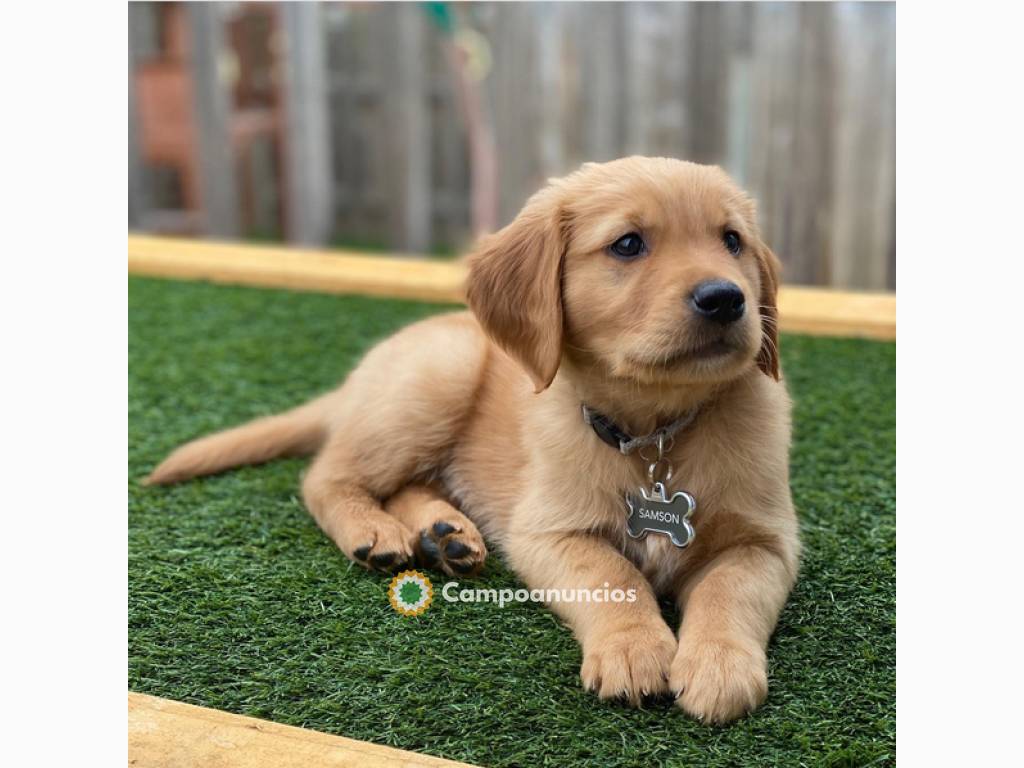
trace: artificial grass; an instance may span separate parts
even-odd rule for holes
[[[766,704],[754,714],[725,729],[701,726],[667,702],[639,710],[602,702],[579,686],[580,651],[570,633],[543,606],[446,603],[439,599],[419,618],[397,616],[386,601],[387,578],[353,567],[318,530],[298,499],[298,477],[306,461],[288,460],[166,488],[143,488],[138,482],[166,452],[187,438],[286,408],[335,385],[366,349],[398,327],[447,307],[412,302],[322,295],[131,278],[129,287],[129,688],[137,691],[484,765],[810,765],[849,766],[888,764],[895,761],[895,344],[784,335],[781,347],[785,371],[796,403],[792,485],[804,541],[802,574],[769,648],[771,690]],[[477,583],[498,588],[518,585],[494,553]]]

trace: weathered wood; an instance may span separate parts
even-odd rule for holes
[[[285,37],[284,48],[284,62],[287,129],[285,133],[287,226],[289,240],[306,245],[325,244],[333,233],[334,199],[331,137],[328,110],[328,90],[325,54],[325,30],[322,18],[322,7],[315,3],[283,3],[281,7]]]
[[[832,282],[842,285],[856,285],[870,288],[895,287],[895,50],[894,7],[887,3],[844,4],[837,12],[837,45],[842,53],[836,57],[838,68],[835,81],[837,96],[834,202],[832,209],[843,214],[834,217],[830,234]]]
[[[567,172],[585,160],[606,160],[636,152],[722,164],[759,201],[763,234],[784,262],[789,282],[875,289],[894,286],[895,12],[893,3],[600,3],[542,4],[484,3],[452,6],[462,21],[485,35],[493,54],[493,67],[481,86],[485,108],[493,121],[499,168],[499,224],[507,223],[546,177]],[[307,158],[305,165],[329,176],[288,201],[293,219],[330,216],[330,234],[299,238],[307,242],[337,241],[417,251],[459,247],[470,237],[470,177],[465,126],[452,92],[450,66],[437,66],[445,32],[426,21],[422,4],[324,4],[315,10],[325,21],[324,70],[330,161]],[[317,99],[298,90],[292,95],[299,112],[317,109]],[[310,31],[286,26],[287,36],[309,46]],[[207,180],[223,180],[216,168],[204,161]],[[318,142],[296,137],[293,154]],[[308,12],[286,5],[285,15]]]
[[[644,154],[651,141],[655,117],[654,113],[656,95],[654,85],[655,70],[657,63],[656,53],[647,42],[656,31],[658,8],[654,3],[637,2],[627,4],[624,8],[624,28],[622,32],[622,49],[630,52],[623,60],[626,86],[620,102],[620,108],[626,111],[623,154]]]
[[[540,168],[537,139],[539,79],[537,69],[537,51],[538,37],[534,15],[536,11],[530,3],[497,3],[482,21],[483,31],[491,42],[493,58],[492,76],[483,83],[495,118],[495,138],[498,152],[499,204],[499,224],[504,225],[514,217],[525,201],[544,181],[544,174]]]
[[[580,95],[581,103],[579,109],[583,116],[579,141],[580,147],[574,160],[575,164],[584,160],[599,162],[612,160],[621,154],[625,121],[627,117],[622,100],[624,68],[617,57],[608,54],[621,44],[624,7],[622,3],[582,3],[568,5],[569,11],[574,13],[574,46],[575,60],[579,63]]]
[[[197,706],[133,692],[128,692],[128,763],[135,768],[169,768],[201,766],[212,768],[309,768],[313,766],[364,768],[455,768],[468,765],[440,758]]]
[[[786,267],[792,274],[800,276],[800,282],[812,284],[829,284],[830,209],[831,199],[833,116],[834,14],[826,4],[804,3],[799,6],[795,80],[795,112],[792,125],[793,137],[792,151],[795,162],[787,176],[790,199],[794,201],[786,210]]]
[[[792,178],[800,160],[794,155],[796,101],[794,84],[798,68],[796,53],[798,30],[798,16],[785,4],[757,3],[752,17],[754,62],[752,82],[750,168],[748,185],[758,202],[760,223],[766,239],[784,263],[786,279],[792,282],[805,282],[802,275],[791,267],[789,254],[792,244],[787,232],[788,210],[795,204],[792,200]]]
[[[688,147],[692,159],[699,162],[719,162],[726,154],[728,118],[727,114],[729,90],[727,79],[729,72],[727,64],[729,51],[725,26],[727,19],[719,8],[710,3],[696,3],[687,25],[691,42],[689,67],[693,68],[685,101],[692,107],[694,125],[700,129],[691,132]]]
[[[214,3],[191,3],[187,5],[193,74],[194,112],[198,135],[202,206],[204,213],[204,230],[211,235],[227,237],[237,236],[240,230],[238,198],[234,160],[230,138],[228,93],[222,75],[221,63],[225,48],[225,32],[221,5]]]
[[[385,122],[383,95],[386,84],[381,75],[385,68],[386,51],[379,41],[385,30],[381,13],[356,12],[351,4],[322,4],[322,12],[326,22],[328,43],[327,51],[331,142],[334,159],[335,239],[385,245],[387,240],[385,233],[393,226],[389,216],[386,183],[389,173],[382,129]]]
[[[137,30],[140,25],[137,19],[141,4],[136,6],[128,5],[129,23],[134,33],[129,35],[128,44],[128,61],[129,65],[128,92],[128,219],[129,228],[139,226],[144,212],[150,208],[144,176],[144,168],[140,151],[137,128],[138,120],[135,90],[134,71],[137,55],[136,50],[140,42]]]
[[[349,252],[311,250],[128,235],[128,267],[131,274],[332,293],[350,293],[451,302],[462,302],[465,267],[462,262],[433,262],[396,256],[383,257]],[[896,338],[896,297],[888,293],[856,293],[802,287],[784,286],[779,295],[780,328],[784,331],[824,335],[892,339]]]
[[[387,77],[390,86],[386,89],[387,124],[380,127],[382,134],[389,137],[389,206],[394,214],[388,240],[393,247],[416,252],[427,252],[431,247],[430,171],[432,151],[428,99],[428,70],[424,67],[427,39],[426,21],[421,11],[396,4],[385,10],[393,15],[390,32],[393,36],[388,52]]]
[[[564,9],[560,3],[543,3],[538,5],[538,62],[539,84],[539,160],[541,171],[545,177],[562,173],[566,166],[563,135],[565,118],[561,94],[564,75],[562,67]]]

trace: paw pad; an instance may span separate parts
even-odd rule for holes
[[[394,552],[385,552],[369,555],[372,549],[371,545],[365,545],[353,550],[353,557],[360,563],[373,570],[388,573],[397,572],[409,566],[409,559]]]
[[[415,546],[419,562],[426,568],[439,569],[450,575],[472,575],[480,571],[486,557],[486,550],[470,541],[467,534],[451,523],[441,520],[428,527],[421,530]]]

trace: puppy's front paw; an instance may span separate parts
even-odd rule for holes
[[[636,707],[643,697],[665,693],[668,689],[667,677],[676,648],[676,639],[666,624],[653,622],[648,626],[641,625],[625,630],[618,630],[592,640],[586,644],[580,675],[584,688],[597,692],[601,699],[623,698]]]
[[[405,526],[388,516],[382,514],[370,519],[360,521],[350,533],[356,544],[346,554],[353,560],[368,569],[387,573],[398,572],[409,566],[413,559],[413,552],[406,542],[411,534]]]
[[[679,706],[689,714],[703,722],[722,724],[729,722],[755,709],[766,699],[768,689],[765,654],[760,648],[752,648],[722,640],[688,640],[682,640],[671,666],[670,685]]]
[[[477,528],[469,519],[449,508],[449,514],[445,517],[437,519],[420,531],[414,545],[419,563],[427,568],[438,568],[451,576],[471,576],[477,574],[483,566],[488,553],[482,537]]]

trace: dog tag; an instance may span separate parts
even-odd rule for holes
[[[644,488],[639,489],[639,496],[630,492],[626,492],[626,500],[629,510],[627,521],[627,531],[632,538],[641,539],[651,532],[668,535],[675,546],[684,548],[691,543],[695,535],[694,529],[689,519],[696,510],[696,500],[687,492],[675,492],[669,500],[663,482],[654,482],[650,492]]]

